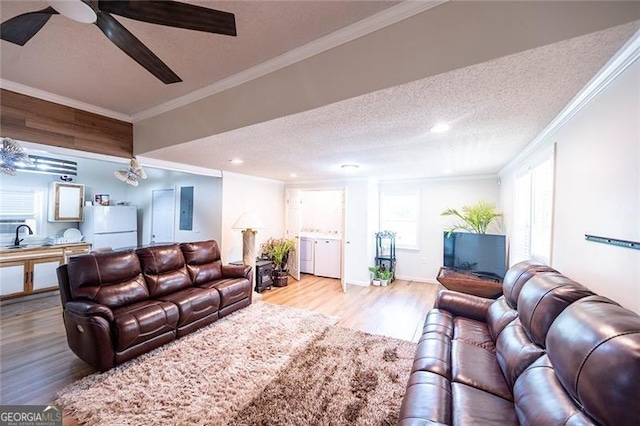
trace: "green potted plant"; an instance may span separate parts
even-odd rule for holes
[[[471,232],[481,234],[486,234],[489,225],[496,219],[503,215],[496,212],[496,205],[485,200],[481,200],[471,206],[463,206],[460,213],[457,209],[450,208],[441,213],[442,216],[455,216],[458,220],[448,231],[448,237],[456,230],[461,229]]]
[[[390,281],[392,277],[392,272],[388,270],[382,270],[381,272],[380,270],[380,275],[381,285],[383,286],[387,286]]]
[[[287,267],[289,253],[296,248],[296,239],[279,238],[281,239],[270,238],[261,245],[262,256],[266,258],[274,263],[273,276],[274,286],[279,287],[283,287],[287,285],[288,270]]]
[[[379,266],[375,265],[376,266],[370,266],[368,269],[370,273],[371,281],[374,286],[379,286],[381,285],[380,274],[380,270]]]

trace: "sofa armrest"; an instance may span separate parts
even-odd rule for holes
[[[481,321],[486,322],[486,317],[489,307],[495,300],[480,297],[450,290],[439,290],[434,307],[440,309],[448,311],[456,316],[462,316]]]
[[[251,279],[250,275],[251,267],[247,265],[222,265],[222,274],[223,278],[244,278]]]
[[[65,309],[77,315],[84,316],[99,316],[105,319],[110,322],[114,321],[114,316],[112,311],[109,307],[94,302],[88,301],[71,301],[66,303]]]

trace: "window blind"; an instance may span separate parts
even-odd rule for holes
[[[36,208],[36,192],[32,190],[4,190],[0,190],[0,216],[4,219],[20,219],[33,218],[37,215]]]

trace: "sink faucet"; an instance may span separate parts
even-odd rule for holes
[[[29,235],[33,235],[33,231],[32,230],[28,225],[24,224],[20,225],[16,228],[16,235],[14,243],[15,246],[19,246],[21,241],[23,241],[23,239],[20,239],[19,236],[19,232],[20,228],[25,227],[29,230],[28,231]]]

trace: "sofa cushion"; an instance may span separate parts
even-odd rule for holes
[[[149,291],[142,275],[138,258],[133,251],[124,251],[122,252],[98,253],[72,257],[69,261],[67,268],[70,290],[73,299],[88,300],[114,308],[149,299]]]
[[[481,426],[492,425],[506,426],[519,424],[513,403],[500,397],[477,388],[460,383],[455,382],[451,384],[452,400],[452,424],[457,425],[477,425]]]
[[[200,286],[204,288],[214,288],[220,293],[220,309],[224,308],[249,297],[252,291],[249,280],[245,278],[230,278],[207,283]]]
[[[113,327],[116,351],[123,351],[131,347],[164,333],[175,330],[178,324],[179,314],[177,306],[173,303],[153,300],[149,300],[122,307],[114,310],[114,318]]]
[[[528,285],[523,288],[518,299],[518,313],[520,320],[531,340],[540,346],[544,347],[546,335],[550,326],[560,313],[568,306],[577,300],[594,294],[590,290],[559,273],[546,273],[533,276]]]
[[[203,285],[222,278],[222,263],[220,257],[220,253],[218,245],[215,240],[206,241],[191,243],[181,243],[180,247],[182,251],[187,265],[187,269],[192,281],[196,286]]]
[[[403,426],[414,425],[451,424],[451,383],[443,377],[437,374],[430,372],[418,371],[411,374],[408,383],[405,395],[402,402],[398,424]]]
[[[220,305],[220,297],[218,292],[214,289],[192,288],[188,288],[157,298],[160,300],[173,303],[178,307],[179,313],[178,327],[191,323],[199,319],[207,316],[216,312]]]
[[[423,327],[423,333],[434,332],[442,334],[447,336],[451,339],[453,336],[453,315],[445,310],[435,309],[431,309],[427,315]]]
[[[495,354],[495,345],[486,323],[463,317],[455,317],[453,321],[454,323],[454,339],[481,347]]]
[[[150,292],[150,297],[155,298],[191,287],[192,283],[186,268],[185,261],[182,252],[177,244],[167,245],[147,247],[136,250],[142,269],[143,274]]]
[[[457,340],[453,340],[451,349],[452,369],[452,382],[459,382],[482,390],[493,394],[507,400],[512,400],[512,395],[509,387],[506,382],[494,353],[476,345],[465,343]]]
[[[518,311],[510,307],[504,296],[501,296],[489,307],[486,319],[488,328],[494,342],[497,341],[499,335],[506,326],[518,316]]]
[[[640,329],[640,316],[600,296],[590,296],[573,303],[562,312],[550,327],[546,342],[548,357],[560,382],[570,397],[578,402],[587,414],[601,424],[640,424],[640,411],[636,408],[640,397]]]
[[[540,264],[533,261],[525,261],[514,265],[507,271],[503,280],[503,293],[507,302],[512,309],[517,309],[517,303],[520,292],[525,284],[535,275],[539,273],[556,272],[556,270],[546,265]]]
[[[417,346],[412,367],[412,371],[429,371],[440,375],[450,380],[451,378],[451,338],[442,334],[430,332],[423,334]]]
[[[546,355],[537,360],[522,373],[514,385],[514,402],[519,421],[524,425],[594,425],[593,421],[586,416],[568,395],[558,380],[552,367]]]
[[[510,388],[512,388],[516,380],[525,369],[545,353],[544,349],[531,341],[519,319],[516,319],[509,324],[499,336],[496,343],[497,349],[497,359],[504,376]]]

